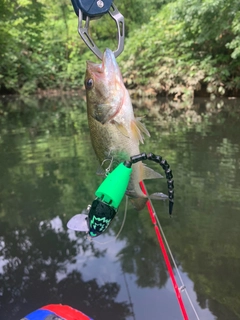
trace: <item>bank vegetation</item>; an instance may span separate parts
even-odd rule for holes
[[[126,25],[126,35],[125,50],[118,59],[127,87],[133,90],[136,95],[173,96],[177,98],[187,99],[197,95],[220,96],[239,96],[240,81],[240,0],[183,0],[171,1],[158,0],[145,2],[141,0],[131,1],[114,0],[118,8],[125,17]],[[85,70],[86,60],[98,61],[80,38],[77,31],[77,17],[74,12],[70,0],[49,1],[45,0],[0,0],[0,94],[29,94],[47,91],[74,91],[82,88]],[[106,14],[103,18],[91,22],[91,35],[102,50],[107,47],[116,49],[116,28],[114,22]]]

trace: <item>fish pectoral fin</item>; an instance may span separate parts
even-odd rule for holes
[[[142,180],[149,179],[154,179],[163,178],[163,176],[157,172],[150,168],[145,165],[143,165],[143,173]]]
[[[141,124],[141,119],[144,117],[137,117],[135,120],[138,127],[141,132],[145,134],[149,137],[150,137],[150,134],[146,127],[142,122]]]
[[[143,145],[144,141],[144,138],[142,134],[143,133],[147,135],[147,136],[151,136],[150,135],[144,124],[141,123],[139,119],[140,118],[137,118],[131,121],[131,129],[133,134],[135,138],[141,142]]]
[[[112,122],[121,133],[128,138],[130,138],[129,135],[129,134],[127,130],[123,124],[116,122],[118,121],[113,120]]]
[[[168,198],[168,196],[166,194],[159,192],[155,193],[154,193],[149,196],[150,199],[155,200],[167,200]]]
[[[131,130],[135,139],[139,141],[143,144],[144,143],[143,138],[143,137],[140,130],[137,125],[136,120],[132,120],[131,123]]]

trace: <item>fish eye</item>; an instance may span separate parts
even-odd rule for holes
[[[86,89],[92,89],[93,85],[94,84],[93,79],[89,78],[91,79],[86,79],[85,84]]]

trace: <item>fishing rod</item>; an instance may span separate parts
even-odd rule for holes
[[[163,239],[166,241],[163,231],[157,217],[156,213],[152,204],[151,200],[148,197],[148,200],[146,204],[152,222],[154,226],[155,231],[159,245],[161,249],[163,256],[169,275],[171,279],[178,303],[184,320],[188,320],[189,319],[182,299],[181,293],[175,278],[174,274],[168,255],[167,251],[165,247]],[[141,180],[140,185],[140,186],[144,194],[148,196],[147,190],[143,182]],[[168,245],[168,249],[171,253],[169,246]],[[171,254],[172,258],[174,257]],[[185,289],[185,286],[182,288]]]
[[[149,213],[157,238],[169,275],[170,276],[177,300],[184,320],[188,320],[189,318],[182,298],[182,294],[184,291],[197,320],[200,320],[199,316],[194,306],[190,296],[182,278],[176,262],[174,258],[171,250],[157,215],[153,205],[149,196],[146,205]],[[182,285],[178,286],[173,270],[169,257],[171,258],[172,262],[177,274]],[[140,186],[144,194],[148,196],[148,193],[143,181],[141,181]]]
[[[96,197],[92,203],[81,214],[76,215],[70,219],[67,225],[68,228],[77,231],[83,231],[88,233],[90,237],[96,237],[102,234],[108,227],[115,216],[127,189],[132,171],[132,165],[140,161],[149,160],[159,164],[165,172],[168,188],[168,197],[166,196],[169,200],[169,214],[172,215],[174,200],[174,184],[172,171],[168,162],[161,157],[152,153],[143,153],[129,157],[131,158],[119,164],[111,173],[107,174],[106,178],[98,188],[95,194]]]

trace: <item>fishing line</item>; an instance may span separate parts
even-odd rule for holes
[[[181,292],[185,292],[185,293],[192,308],[194,312],[197,319],[200,320],[200,319],[197,312],[189,295],[186,287],[180,274],[179,268],[178,268],[167,240],[157,215],[156,214],[156,218],[158,226],[160,230],[166,246],[169,254],[173,263],[178,276],[181,283],[181,287],[179,287],[179,289]],[[155,209],[153,207],[153,209],[155,213]],[[152,206],[153,206],[151,201],[150,201]]]
[[[120,228],[117,234],[114,239],[109,240],[109,241],[102,242],[98,241],[95,239],[93,239],[89,234],[87,237],[89,240],[98,244],[101,244],[102,245],[110,243],[116,240],[119,236],[122,231],[123,228],[125,224],[127,214],[128,204],[128,196],[126,196],[125,204],[124,215],[122,223]]]
[[[128,204],[128,196],[126,196],[125,205],[124,216],[122,224],[118,233],[115,238],[115,240],[117,239],[121,232],[125,224],[127,214]]]
[[[132,316],[134,320],[136,320],[134,310],[132,301],[130,292],[126,278],[125,272],[123,271],[124,280],[127,291],[128,297],[132,311]]]
[[[184,305],[180,293],[184,291],[192,308],[193,312],[194,312],[197,319],[200,320],[200,319],[185,286],[176,263],[169,245],[155,210],[151,200],[149,197],[147,190],[143,182],[141,180],[140,185],[141,187],[143,192],[147,195],[148,199],[147,203],[146,203],[152,222],[154,225],[155,230],[162,252],[168,271],[173,284],[173,285],[179,305],[183,315],[184,320],[188,320],[188,316]],[[165,250],[164,241],[167,248],[169,254],[176,270],[178,276],[181,283],[181,287],[178,287],[168,256],[166,249]]]

